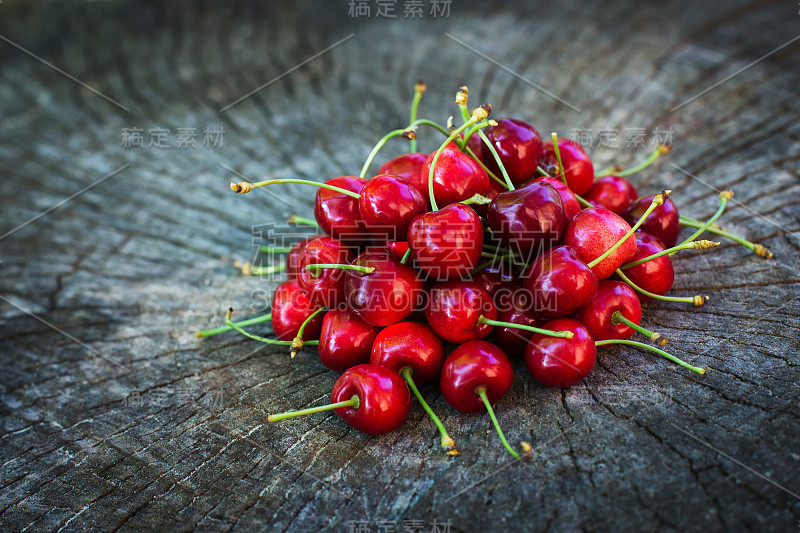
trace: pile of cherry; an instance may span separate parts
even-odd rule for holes
[[[715,224],[733,193],[721,192],[719,209],[705,223],[679,215],[668,191],[641,197],[626,176],[641,171],[670,149],[660,145],[644,162],[628,170],[617,167],[597,172],[581,145],[568,139],[544,141],[535,127],[514,118],[491,120],[488,103],[468,112],[466,86],[455,97],[463,119],[460,127],[415,117],[425,85],[416,84],[409,126],[389,133],[374,147],[359,176],[337,176],[322,183],[296,179],[230,184],[235,193],[248,193],[252,188],[283,183],[318,185],[314,205],[315,221],[294,217],[295,222],[317,225],[322,232],[288,247],[262,246],[263,252],[288,254],[280,267],[239,265],[246,275],[285,270],[287,278],[274,292],[270,314],[234,323],[229,311],[225,326],[196,333],[199,338],[234,330],[261,342],[288,345],[293,358],[303,345],[318,345],[319,358],[326,367],[342,373],[332,389],[331,404],[270,416],[270,421],[332,409],[349,424],[366,433],[379,434],[399,429],[408,418],[412,393],[441,432],[441,446],[451,456],[459,453],[445,428],[417,388],[438,381],[443,397],[453,408],[469,414],[486,408],[504,446],[515,458],[520,455],[506,440],[491,407],[512,387],[512,358],[523,358],[533,380],[550,387],[568,387],[578,383],[592,371],[600,345],[625,344],[646,348],[700,375],[705,372],[652,345],[628,339],[638,333],[660,347],[668,340],[642,326],[642,303],[653,298],[702,306],[708,296],[665,296],[674,283],[674,271],[670,256],[683,249],[708,249],[720,243],[695,239],[706,231],[736,241],[762,257],[772,257],[765,247],[730,234]],[[396,136],[410,140],[410,152],[384,163],[374,177],[366,179],[369,167],[385,143]],[[421,126],[439,131],[445,138],[439,149],[429,154],[416,152],[416,132]],[[269,320],[277,340],[258,336],[243,329]],[[682,225],[696,229],[687,239],[677,242]]]

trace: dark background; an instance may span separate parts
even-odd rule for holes
[[[0,235],[0,410],[0,528],[7,530],[354,530],[389,525],[431,532],[449,522],[451,531],[797,531],[800,518],[798,350],[799,84],[800,19],[797,2],[555,2],[539,3],[453,2],[448,17],[430,15],[431,0],[423,0],[423,18],[406,20],[399,0],[394,21],[361,16],[348,16],[348,2],[5,2],[0,3]],[[473,104],[490,101],[497,116],[513,115],[533,123],[544,135],[581,128],[618,130],[618,148],[601,146],[592,151],[597,167],[641,160],[647,151],[624,148],[628,128],[673,130],[673,153],[632,180],[644,194],[669,187],[683,214],[706,219],[717,207],[717,190],[732,188],[737,194],[721,221],[726,228],[771,248],[776,258],[768,262],[726,242],[712,253],[676,255],[675,295],[710,294],[713,299],[702,309],[661,302],[646,304],[644,323],[670,337],[669,350],[709,371],[702,378],[634,348],[602,349],[594,373],[570,390],[545,389],[532,383],[521,364],[512,391],[495,406],[511,442],[531,441],[535,458],[528,464],[514,463],[499,444],[485,413],[464,416],[448,407],[435,388],[423,390],[464,452],[455,460],[440,453],[436,431],[416,404],[403,430],[376,438],[356,432],[331,413],[268,426],[264,414],[324,401],[335,379],[308,349],[292,360],[282,351],[230,334],[198,342],[194,330],[219,325],[229,304],[242,319],[267,298],[276,281],[240,276],[232,261],[253,258],[253,226],[278,221],[292,212],[311,215],[312,191],[296,185],[236,197],[227,187],[231,180],[291,177],[323,179],[356,172],[380,135],[405,124],[415,79],[429,83],[420,114],[441,122],[458,110],[452,103],[458,85],[469,84]],[[221,113],[224,107],[353,33],[353,37]],[[176,147],[178,128],[197,128],[197,148]],[[144,147],[123,147],[123,128],[142,128]],[[169,128],[168,148],[148,147],[153,128]],[[205,129],[224,129],[223,146],[202,146]],[[518,74],[514,75],[445,36],[446,32]],[[438,138],[421,129],[421,148],[431,150]],[[679,105],[745,67],[749,67],[677,110]],[[535,89],[530,81],[578,108],[578,112]],[[408,146],[399,140],[385,152],[388,159]],[[29,52],[81,82],[58,73]]]

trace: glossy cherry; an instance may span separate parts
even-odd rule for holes
[[[489,206],[488,221],[494,235],[502,244],[521,256],[526,260],[542,250],[548,249],[560,242],[568,222],[560,195],[553,187],[545,183],[535,181],[512,191],[507,191],[498,195]]]
[[[393,256],[398,260],[402,260],[406,253],[409,249],[408,241],[381,241],[379,244],[380,247],[384,247],[390,250]]]
[[[452,145],[448,145],[441,153],[434,169],[434,176],[433,191],[437,205],[444,206],[470,198],[476,194],[485,194],[489,188],[489,177],[476,161]],[[427,196],[430,167],[435,156],[435,152],[428,156],[421,170],[421,179],[423,187],[423,194]]]
[[[502,260],[499,260],[483,268],[472,276],[472,280],[482,286],[493,298],[496,304],[498,304],[498,298],[508,298],[513,291],[517,290],[520,284],[518,279],[520,274],[519,270],[512,264]]]
[[[659,239],[665,247],[670,248],[676,245],[680,229],[679,216],[678,211],[671,199],[668,198],[664,204],[655,208],[639,228],[639,231],[648,233]],[[631,225],[640,219],[650,205],[654,197],[650,195],[638,199],[628,208],[623,217]]]
[[[421,214],[414,219],[408,228],[407,241],[414,257],[417,266],[435,279],[444,280],[467,276],[480,262],[483,245],[483,228],[479,217],[469,206],[459,203],[454,203],[437,211]]]
[[[533,378],[541,384],[552,387],[567,387],[577,384],[590,373],[595,363],[597,350],[593,339],[586,328],[577,320],[570,318],[560,318],[546,323],[542,327],[557,331],[571,331],[574,335],[572,339],[537,334],[533,336],[525,351],[525,362]]]
[[[600,257],[611,248],[631,230],[631,226],[619,216],[605,208],[597,207],[585,208],[571,220],[564,234],[564,244],[571,246],[576,249],[581,260],[588,264]],[[607,278],[618,268],[632,257],[636,250],[636,238],[632,235],[604,259],[591,268],[599,280]]]
[[[369,240],[370,236],[361,218],[358,199],[340,192],[320,187],[315,194],[314,211],[315,219],[324,233],[347,242]],[[360,193],[367,181],[357,176],[340,176],[328,180],[324,183],[357,193]]]
[[[380,331],[372,345],[370,360],[372,364],[387,366],[399,373],[405,368],[410,368],[416,384],[421,386],[433,382],[439,378],[445,358],[445,350],[443,342],[428,325],[416,322],[401,322],[389,326]]]
[[[641,321],[641,305],[636,293],[626,284],[620,281],[610,280],[602,280],[599,285],[596,295],[588,302],[576,311],[575,316],[586,328],[594,340],[626,339],[634,334],[634,330],[624,324],[615,323],[612,316],[616,312],[620,312],[623,317],[638,325]]]
[[[369,363],[373,342],[381,330],[380,327],[372,326],[363,321],[356,313],[348,309],[331,309],[325,314],[322,324],[318,349],[320,361],[328,368],[338,372],[342,372],[355,365]]]
[[[558,146],[567,185],[576,195],[582,195],[588,191],[594,179],[594,172],[593,163],[578,143],[569,139],[558,139]],[[542,157],[539,165],[552,176],[561,179],[558,169],[558,163],[552,141],[548,141],[544,146]]]
[[[587,192],[583,195],[584,199],[596,206],[603,207],[621,216],[623,216],[632,203],[639,197],[635,188],[626,178],[617,176],[611,175],[599,178],[595,180]],[[629,223],[634,223],[639,219],[637,218]]]
[[[281,340],[290,341],[295,338],[301,326],[320,306],[311,302],[305,292],[299,286],[297,280],[289,280],[280,284],[274,291],[271,306],[271,322],[274,333]],[[303,338],[306,340],[319,338],[323,317],[319,314],[305,328]]]
[[[530,292],[533,299],[532,306],[540,316],[551,318],[566,317],[586,303],[596,294],[598,286],[598,278],[585,262],[581,260],[576,249],[570,246],[562,245],[553,248],[543,253],[532,263],[523,280],[523,284]]]
[[[536,311],[533,294],[526,287],[518,286],[513,290],[508,291],[501,289],[494,298],[497,308],[497,321],[505,322],[527,326],[540,327],[546,320]],[[522,356],[530,338],[535,334],[529,330],[499,326],[495,326],[493,332],[495,344],[510,356]]]
[[[414,152],[404,154],[384,163],[378,170],[378,174],[384,174],[395,175],[406,179],[420,191],[426,197],[426,190],[425,183],[421,176],[422,168],[429,154]]]
[[[410,395],[408,387],[400,375],[385,366],[362,364],[347,369],[336,381],[331,392],[331,404],[323,406],[269,416],[268,421],[274,422],[288,418],[333,409],[340,417],[357,430],[374,435],[384,434],[400,428],[406,422],[410,409]]]
[[[426,315],[429,324],[436,334],[447,341],[459,344],[472,340],[484,338],[491,332],[493,326],[479,322],[482,316],[493,321],[497,315],[496,307],[491,296],[482,286],[472,281],[464,281],[458,280],[439,283],[433,286],[429,292]]]
[[[402,177],[389,175],[378,175],[369,180],[360,192],[359,205],[361,219],[369,232],[375,237],[390,241],[405,241],[408,227],[414,217],[428,211],[428,204],[419,189],[410,182]]]
[[[674,267],[668,254],[656,258],[635,266],[623,269],[624,274],[637,286],[649,292],[660,295],[666,294],[674,283]],[[631,263],[660,252],[666,249],[659,239],[647,233],[637,231],[635,235],[637,242],[637,252],[626,262]],[[637,294],[642,304],[652,299],[642,294]]]
[[[541,135],[534,127],[520,120],[509,118],[496,119],[497,125],[489,127],[483,130],[486,136],[492,144],[496,151],[513,184],[518,185],[522,184],[535,176],[539,160],[543,152],[543,143]],[[499,166],[490,150],[483,146],[480,155],[482,162],[497,176],[501,175]]]
[[[344,290],[348,305],[366,322],[374,326],[387,326],[404,320],[416,309],[421,308],[423,300],[423,282],[412,266],[401,264],[387,248],[372,247],[357,257],[352,263],[352,265],[375,269],[370,273],[353,270],[348,270],[345,275]]]
[[[307,237],[292,246],[286,257],[286,269],[287,279],[291,280],[293,279],[297,279],[298,271],[298,259],[301,252],[309,242],[327,236],[323,234],[319,234]]]
[[[323,307],[334,307],[344,300],[344,270],[332,268],[308,270],[305,266],[319,264],[349,264],[354,258],[351,249],[340,240],[330,237],[323,237],[307,243],[298,256],[298,276],[297,280],[300,287],[307,292],[310,300]]]
[[[546,183],[553,187],[559,194],[562,200],[565,212],[568,220],[575,216],[581,209],[581,206],[571,189],[559,179],[547,176],[537,178],[534,180]]]

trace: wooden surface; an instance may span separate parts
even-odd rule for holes
[[[433,18],[426,0],[422,19],[404,19],[401,0],[396,20],[348,17],[348,2],[215,3],[3,2],[0,6],[1,217],[0,276],[0,378],[2,385],[0,530],[362,530],[448,528],[452,531],[797,531],[800,514],[800,394],[798,384],[800,109],[797,41],[676,110],[672,109],[799,35],[798,5],[791,2],[660,3],[554,2],[498,7],[494,2],[454,3],[447,18]],[[331,413],[269,426],[264,414],[324,401],[337,375],[324,369],[310,349],[291,361],[285,353],[231,334],[198,342],[194,330],[220,324],[230,304],[241,318],[254,314],[276,282],[238,276],[231,262],[253,257],[252,232],[293,212],[310,215],[312,193],[297,185],[239,198],[226,188],[235,171],[249,177],[329,177],[357,172],[375,139],[406,121],[413,82],[421,77],[429,83],[421,114],[442,122],[458,111],[451,103],[458,85],[469,84],[473,103],[490,101],[497,116],[516,115],[544,132],[608,128],[673,129],[674,153],[633,180],[641,192],[670,187],[682,213],[704,219],[717,208],[716,189],[733,188],[737,197],[722,219],[724,226],[775,251],[769,263],[727,243],[712,253],[676,256],[675,295],[710,294],[713,300],[701,309],[666,303],[648,303],[644,322],[670,337],[670,350],[709,370],[702,378],[636,349],[603,349],[593,374],[568,391],[534,385],[520,364],[513,389],[496,406],[510,442],[531,441],[535,457],[529,465],[512,462],[497,440],[486,414],[462,415],[448,407],[435,388],[423,391],[464,452],[455,460],[439,452],[436,432],[416,405],[404,430],[380,437],[360,435]],[[596,148],[596,166],[638,161],[644,151]],[[223,112],[222,108],[351,34],[349,39]],[[124,106],[124,110],[8,43],[8,39]],[[149,128],[169,128],[169,148],[147,147]],[[177,128],[197,128],[197,149],[177,148]],[[122,147],[122,129],[143,128],[144,148]],[[203,130],[225,128],[223,147],[202,147]],[[446,32],[519,74],[515,76],[446,36]],[[17,226],[90,185],[89,189],[18,230]],[[578,108],[580,113],[542,93],[519,75]],[[436,137],[421,131],[421,148],[431,150]],[[398,154],[407,144],[397,141],[386,155]]]

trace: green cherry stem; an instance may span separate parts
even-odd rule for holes
[[[426,90],[426,85],[424,81],[420,79],[416,83],[414,87],[414,94],[411,106],[409,123],[412,124],[416,121],[418,108],[422,97]],[[410,138],[409,151],[413,153],[417,150],[416,136]]]
[[[232,309],[229,309],[225,322],[227,326],[245,336],[254,340],[268,344],[275,345],[291,345],[291,341],[286,341],[266,338],[256,335],[250,333],[241,328],[238,324],[231,321]],[[308,341],[306,345],[317,345],[319,341]]]
[[[292,250],[292,246],[275,246],[261,245],[258,250],[263,253],[270,253],[275,254],[288,253]]]
[[[554,153],[555,153],[558,167],[558,174],[562,182],[566,185],[567,183],[564,170],[563,164],[558,145],[558,137],[556,132],[551,132],[551,138],[553,143]]]
[[[199,331],[195,333],[195,338],[203,338],[213,336],[235,329],[231,326],[226,325],[215,328]],[[237,322],[234,324],[240,327],[244,327],[270,321],[271,319],[271,313],[267,313],[267,314]]]
[[[575,197],[582,206],[590,208],[594,207],[596,206],[592,204],[580,196],[576,194],[573,193]]]
[[[478,324],[484,324],[499,327],[506,327],[520,329],[555,337],[563,337],[571,340],[575,335],[570,331],[555,331],[519,324],[488,319],[482,315],[478,319]]]
[[[404,254],[400,262],[402,264],[406,264],[409,259],[410,258],[412,253],[410,247]]]
[[[285,184],[294,183],[310,185],[335,191],[358,199],[360,197],[359,194],[349,190],[323,183],[316,182],[308,180],[296,179],[276,179],[252,183],[250,182],[230,183],[230,189],[237,193],[244,194],[249,192],[254,188],[276,184]]]
[[[331,410],[347,407],[358,409],[360,405],[360,400],[357,395],[353,395],[349,400],[328,404],[321,406],[286,412],[268,416],[268,422],[275,422],[289,418]]]
[[[474,110],[472,116],[461,126],[453,131],[435,153],[434,157],[431,163],[428,178],[429,196],[431,203],[432,211],[438,211],[439,209],[436,203],[433,188],[434,174],[436,165],[445,147],[463,131],[474,124],[486,118],[491,111],[491,107],[488,103]]]
[[[485,134],[476,126],[471,129],[465,136],[463,142],[463,149],[468,150],[467,144],[471,135],[477,133],[485,146],[489,149],[503,176],[503,180],[502,184],[509,190],[514,190],[515,188],[494,146]],[[466,120],[469,116],[468,109],[466,103],[466,87],[461,87],[465,98],[460,103],[457,97],[457,102],[461,111],[462,117]],[[478,161],[473,152],[469,150],[470,154]],[[488,171],[485,165],[481,164],[484,169]]]
[[[378,141],[371,151],[362,167],[359,175],[361,178],[365,178],[369,168],[374,159],[382,148],[390,139],[398,136],[402,136],[409,139],[414,142],[416,138],[416,135],[413,127],[409,126],[408,128],[398,129],[391,131]]]
[[[328,311],[328,308],[323,307],[313,312],[301,325],[295,338],[291,341],[290,356],[292,358],[296,357],[297,353],[301,350],[304,344],[303,336],[304,334],[304,330],[311,321],[320,314]]]
[[[514,458],[519,459],[520,457],[519,453],[512,448],[505,437],[486,394],[486,390],[484,386],[480,386],[475,389],[475,394],[479,396],[483,402],[487,410],[498,435],[502,443],[506,449]]]
[[[659,346],[663,346],[668,343],[668,339],[660,334],[649,330],[630,320],[623,316],[620,311],[615,311],[612,315],[611,320],[612,324],[617,325],[622,324],[647,337],[653,342],[658,342]]]
[[[462,200],[460,203],[467,205],[488,205],[493,201],[487,197],[477,193],[471,197],[465,200]]]
[[[237,260],[234,263],[234,267],[240,270],[242,274],[246,276],[253,275],[265,275],[284,271],[286,268],[286,264],[284,263],[268,266],[254,266],[248,262],[241,262]]]
[[[551,175],[540,166],[537,166],[537,171],[541,176],[548,177],[552,177]]]
[[[612,167],[602,170],[596,175],[596,179],[599,178],[612,175],[623,177],[636,173],[648,167],[661,156],[670,152],[670,145],[659,145],[644,161],[637,165],[626,170],[622,169],[619,167]]]
[[[771,259],[773,255],[766,247],[758,243],[754,243],[745,239],[732,234],[722,229],[712,225],[704,231],[727,238],[747,248],[755,254],[766,259]],[[704,226],[704,223],[698,220],[683,216],[679,216],[679,223],[684,226],[698,228]]]
[[[671,302],[686,303],[691,303],[695,306],[703,306],[709,299],[709,297],[704,295],[698,295],[687,297],[673,297],[656,294],[648,291],[638,286],[626,276],[621,269],[617,269],[616,274],[627,284],[633,289],[639,293],[654,299]]]
[[[615,344],[623,344],[635,346],[652,351],[673,362],[690,370],[699,374],[705,374],[705,370],[702,368],[693,366],[670,354],[658,348],[642,343],[636,341],[615,339],[610,340],[596,341],[595,344],[598,347]]]
[[[371,274],[376,269],[373,267],[366,267],[358,265],[344,264],[310,264],[305,266],[305,270],[307,270],[311,273],[312,277],[318,277],[321,269],[337,269],[358,271],[367,274]]]
[[[692,241],[700,235],[707,229],[721,216],[725,209],[728,201],[733,197],[733,191],[729,190],[719,192],[719,206],[716,212],[699,228],[689,237],[679,244],[685,244]],[[673,252],[669,255],[672,255],[676,252]]]
[[[620,268],[625,269],[633,267],[665,255],[671,255],[678,251],[689,249],[696,249],[700,250],[712,248],[720,245],[720,243],[706,240],[701,240],[699,241],[695,241],[683,243],[643,258],[633,262],[622,265]]]
[[[500,178],[484,164],[470,148],[464,144],[465,153],[466,153],[486,172],[489,177],[502,186],[507,188],[507,186],[503,179]]]
[[[408,385],[410,390],[415,396],[420,404],[438,429],[441,435],[441,446],[448,455],[460,455],[460,451],[455,448],[455,442],[449,435],[446,429],[437,415],[433,411],[421,394],[415,384],[412,377],[413,369],[406,367],[400,370],[400,374]]]
[[[297,225],[306,225],[310,226],[319,227],[318,223],[313,219],[308,218],[299,216],[295,214],[291,214],[286,220],[287,223]]]
[[[641,217],[631,229],[618,241],[610,248],[596,259],[587,264],[591,268],[592,268],[606,258],[624,242],[633,235],[636,230],[641,226],[653,210],[664,203],[671,192],[670,190],[665,190],[660,193],[655,195],[650,205]]]

